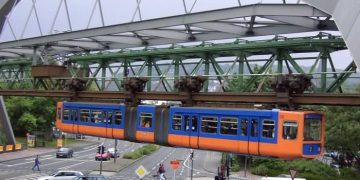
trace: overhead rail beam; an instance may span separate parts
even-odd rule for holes
[[[109,100],[120,102],[123,99],[129,98],[130,94],[123,92],[93,92],[89,91],[75,92],[77,93],[66,91],[42,91],[20,90],[0,90],[0,96],[27,96],[50,97],[75,98],[76,100],[99,101],[99,102]],[[222,102],[225,107],[227,103],[249,103],[256,104],[260,103],[269,104],[276,104],[277,101],[275,93],[220,93],[222,94],[216,93],[193,93],[192,98],[195,103],[211,103],[211,102],[215,103]],[[293,102],[297,104],[308,105],[321,105],[354,106],[360,106],[360,94],[337,94],[321,93],[319,94],[309,94],[293,95],[292,98]],[[140,100],[152,100],[175,101],[182,101],[185,97],[179,93],[171,92],[141,92],[135,94],[135,97]]]
[[[332,49],[337,50],[341,50],[346,49],[345,41],[339,36],[323,36],[320,35],[311,37],[303,38],[289,38],[279,39],[275,38],[270,40],[250,41],[235,41],[234,43],[220,44],[203,44],[196,46],[188,46],[190,47],[183,46],[179,48],[175,47],[169,48],[158,48],[141,50],[123,51],[112,53],[109,52],[93,54],[85,54],[77,56],[70,56],[70,62],[92,61],[105,60],[109,60],[123,58],[137,58],[141,59],[141,57],[157,57],[159,58],[164,56],[167,57],[176,55],[180,55],[185,57],[190,56],[194,57],[198,54],[205,53],[209,53],[214,54],[219,53],[219,56],[229,56],[236,51],[243,51],[250,52],[254,54],[266,54],[273,51],[273,49],[278,48],[287,49],[291,49],[292,53],[313,52],[317,52],[315,46],[325,46]]]
[[[329,15],[317,9],[305,4],[254,4],[252,5],[242,6],[216,10],[181,15],[126,23],[90,29],[67,32],[37,37],[4,42],[0,43],[0,49],[13,48],[27,48],[31,50],[35,47],[40,47],[39,50],[60,44],[67,47],[84,49],[84,51],[93,51],[158,45],[198,41],[218,40],[220,39],[279,34],[307,32],[325,30],[338,30],[333,20],[329,19]],[[51,52],[49,49],[49,54],[53,55],[58,54],[68,54],[74,52],[67,50]],[[245,22],[232,22],[239,18],[244,18]],[[88,44],[91,42],[103,45],[96,45]],[[106,36],[117,37],[111,40]],[[84,48],[80,42],[86,42]],[[133,39],[128,43],[124,40]],[[259,23],[254,19],[260,19]],[[189,27],[192,31],[186,31]],[[246,17],[251,17],[247,21]],[[252,24],[249,29],[248,24]],[[222,28],[217,27],[221,24]],[[301,20],[306,18],[306,21]]]

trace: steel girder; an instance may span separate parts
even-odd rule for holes
[[[209,11],[175,16],[121,24],[90,29],[68,32],[6,42],[0,43],[0,57],[7,59],[21,56],[32,57],[33,52],[41,56],[48,55],[65,55],[83,52],[113,49],[148,46],[199,41],[204,41],[233,38],[279,34],[306,32],[324,30],[337,30],[337,28],[328,14],[304,4],[256,4]],[[7,53],[16,51],[20,54]]]
[[[347,44],[350,51],[354,58],[356,65],[360,66],[360,52],[358,49],[360,48],[360,44],[358,41],[359,37],[360,25],[360,4],[358,0],[304,0],[313,6],[322,10],[333,16],[334,19],[344,39]]]
[[[257,41],[247,41],[237,40],[233,43],[219,44],[202,43],[196,46],[184,46],[165,48],[137,50],[91,54],[86,54],[79,56],[72,56],[66,63],[71,76],[63,77],[35,78],[31,81],[34,89],[55,90],[64,90],[66,80],[77,78],[86,80],[86,89],[94,91],[123,91],[122,80],[127,77],[145,77],[149,79],[146,91],[176,91],[174,87],[174,81],[185,75],[195,76],[200,75],[209,78],[204,84],[203,91],[258,92],[270,91],[268,85],[271,77],[281,74],[293,73],[304,74],[312,74],[314,78],[311,90],[315,92],[332,92],[337,91],[342,92],[341,84],[354,72],[355,68],[348,68],[341,73],[334,67],[331,56],[331,52],[346,49],[346,45],[340,37],[322,33],[317,36],[301,38],[286,38],[277,36],[273,39]],[[3,75],[3,89],[18,89],[15,87],[25,87],[20,82],[18,75],[14,74],[14,80],[11,84],[8,76]],[[313,65],[307,68],[300,65],[299,60],[313,61]],[[304,52],[316,54],[311,57],[297,57],[293,55]],[[4,64],[3,67],[11,67]],[[352,63],[349,67],[355,67]]]

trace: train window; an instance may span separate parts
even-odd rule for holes
[[[152,113],[141,113],[140,116],[140,126],[144,128],[151,128],[152,126]]]
[[[283,125],[283,139],[286,139],[290,140],[292,139],[296,139],[297,136],[298,124],[297,122],[285,121]]]
[[[103,122],[107,124],[112,124],[112,116],[113,112],[109,111],[110,112],[104,112],[102,113],[106,113],[106,117],[104,114],[103,118],[104,116]]]
[[[201,126],[201,131],[207,133],[217,133],[218,119],[217,117],[204,116],[202,117]]]
[[[77,110],[73,109],[70,111],[72,112],[71,115],[72,116],[71,119],[75,121],[78,121],[78,114]]]
[[[115,112],[115,117],[114,124],[119,125],[121,124],[122,118],[122,113],[118,111]]]
[[[313,118],[306,118],[304,124],[304,141],[318,141],[320,140],[321,130],[321,119]]]
[[[172,129],[175,130],[181,130],[181,115],[179,114],[175,114],[173,115],[172,124]]]
[[[69,120],[70,118],[70,110],[68,109],[64,109],[63,114],[63,120]]]
[[[237,121],[239,120],[235,117],[222,117],[220,121],[221,123],[220,133],[223,134],[232,135],[236,135],[237,133],[238,125]]]
[[[258,120],[256,119],[252,119],[251,122],[251,132],[250,133],[252,137],[257,137],[258,135]]]
[[[89,122],[89,120],[90,110],[88,109],[80,109],[80,121],[83,122]]]
[[[247,136],[247,127],[248,119],[246,118],[242,118],[241,121],[241,129],[239,130],[241,130],[240,134],[243,136]]]
[[[262,137],[269,138],[274,138],[275,136],[275,131],[274,133],[275,125],[275,121],[271,120],[264,119],[263,122],[262,133]]]
[[[92,110],[91,113],[91,122],[95,123],[99,123],[101,122],[102,112],[101,110]]]

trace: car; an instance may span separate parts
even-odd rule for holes
[[[110,154],[112,159],[113,158],[115,157],[115,148],[109,148],[108,151]],[[117,149],[116,154],[117,159],[119,157],[119,153]]]
[[[85,175],[81,172],[77,171],[70,171],[60,170],[62,171],[58,171],[54,173],[49,176],[45,176],[37,178],[37,180],[70,180],[75,178],[79,176],[81,176]]]
[[[98,152],[96,153],[95,158],[96,161],[103,160],[110,160],[111,156],[110,152],[106,151],[102,154],[101,154]]]
[[[81,134],[77,134],[76,137],[78,139],[85,139],[85,135]]]
[[[73,179],[74,180],[104,180],[108,179],[104,176],[98,175],[89,175],[85,176],[79,176]]]
[[[73,156],[73,150],[70,148],[59,148],[57,152],[56,151],[56,156],[57,158],[62,157],[64,157],[69,158]]]

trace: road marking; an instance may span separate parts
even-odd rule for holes
[[[84,163],[87,161],[83,161],[85,162],[82,162],[75,164],[67,166],[60,168],[58,169],[67,169]]]
[[[184,166],[189,169],[190,169],[190,167],[186,165],[187,161],[189,161],[190,157],[190,153],[185,160],[184,159],[183,166]],[[194,171],[196,171],[207,174],[216,175],[215,173],[208,172],[200,170],[193,168]]]

